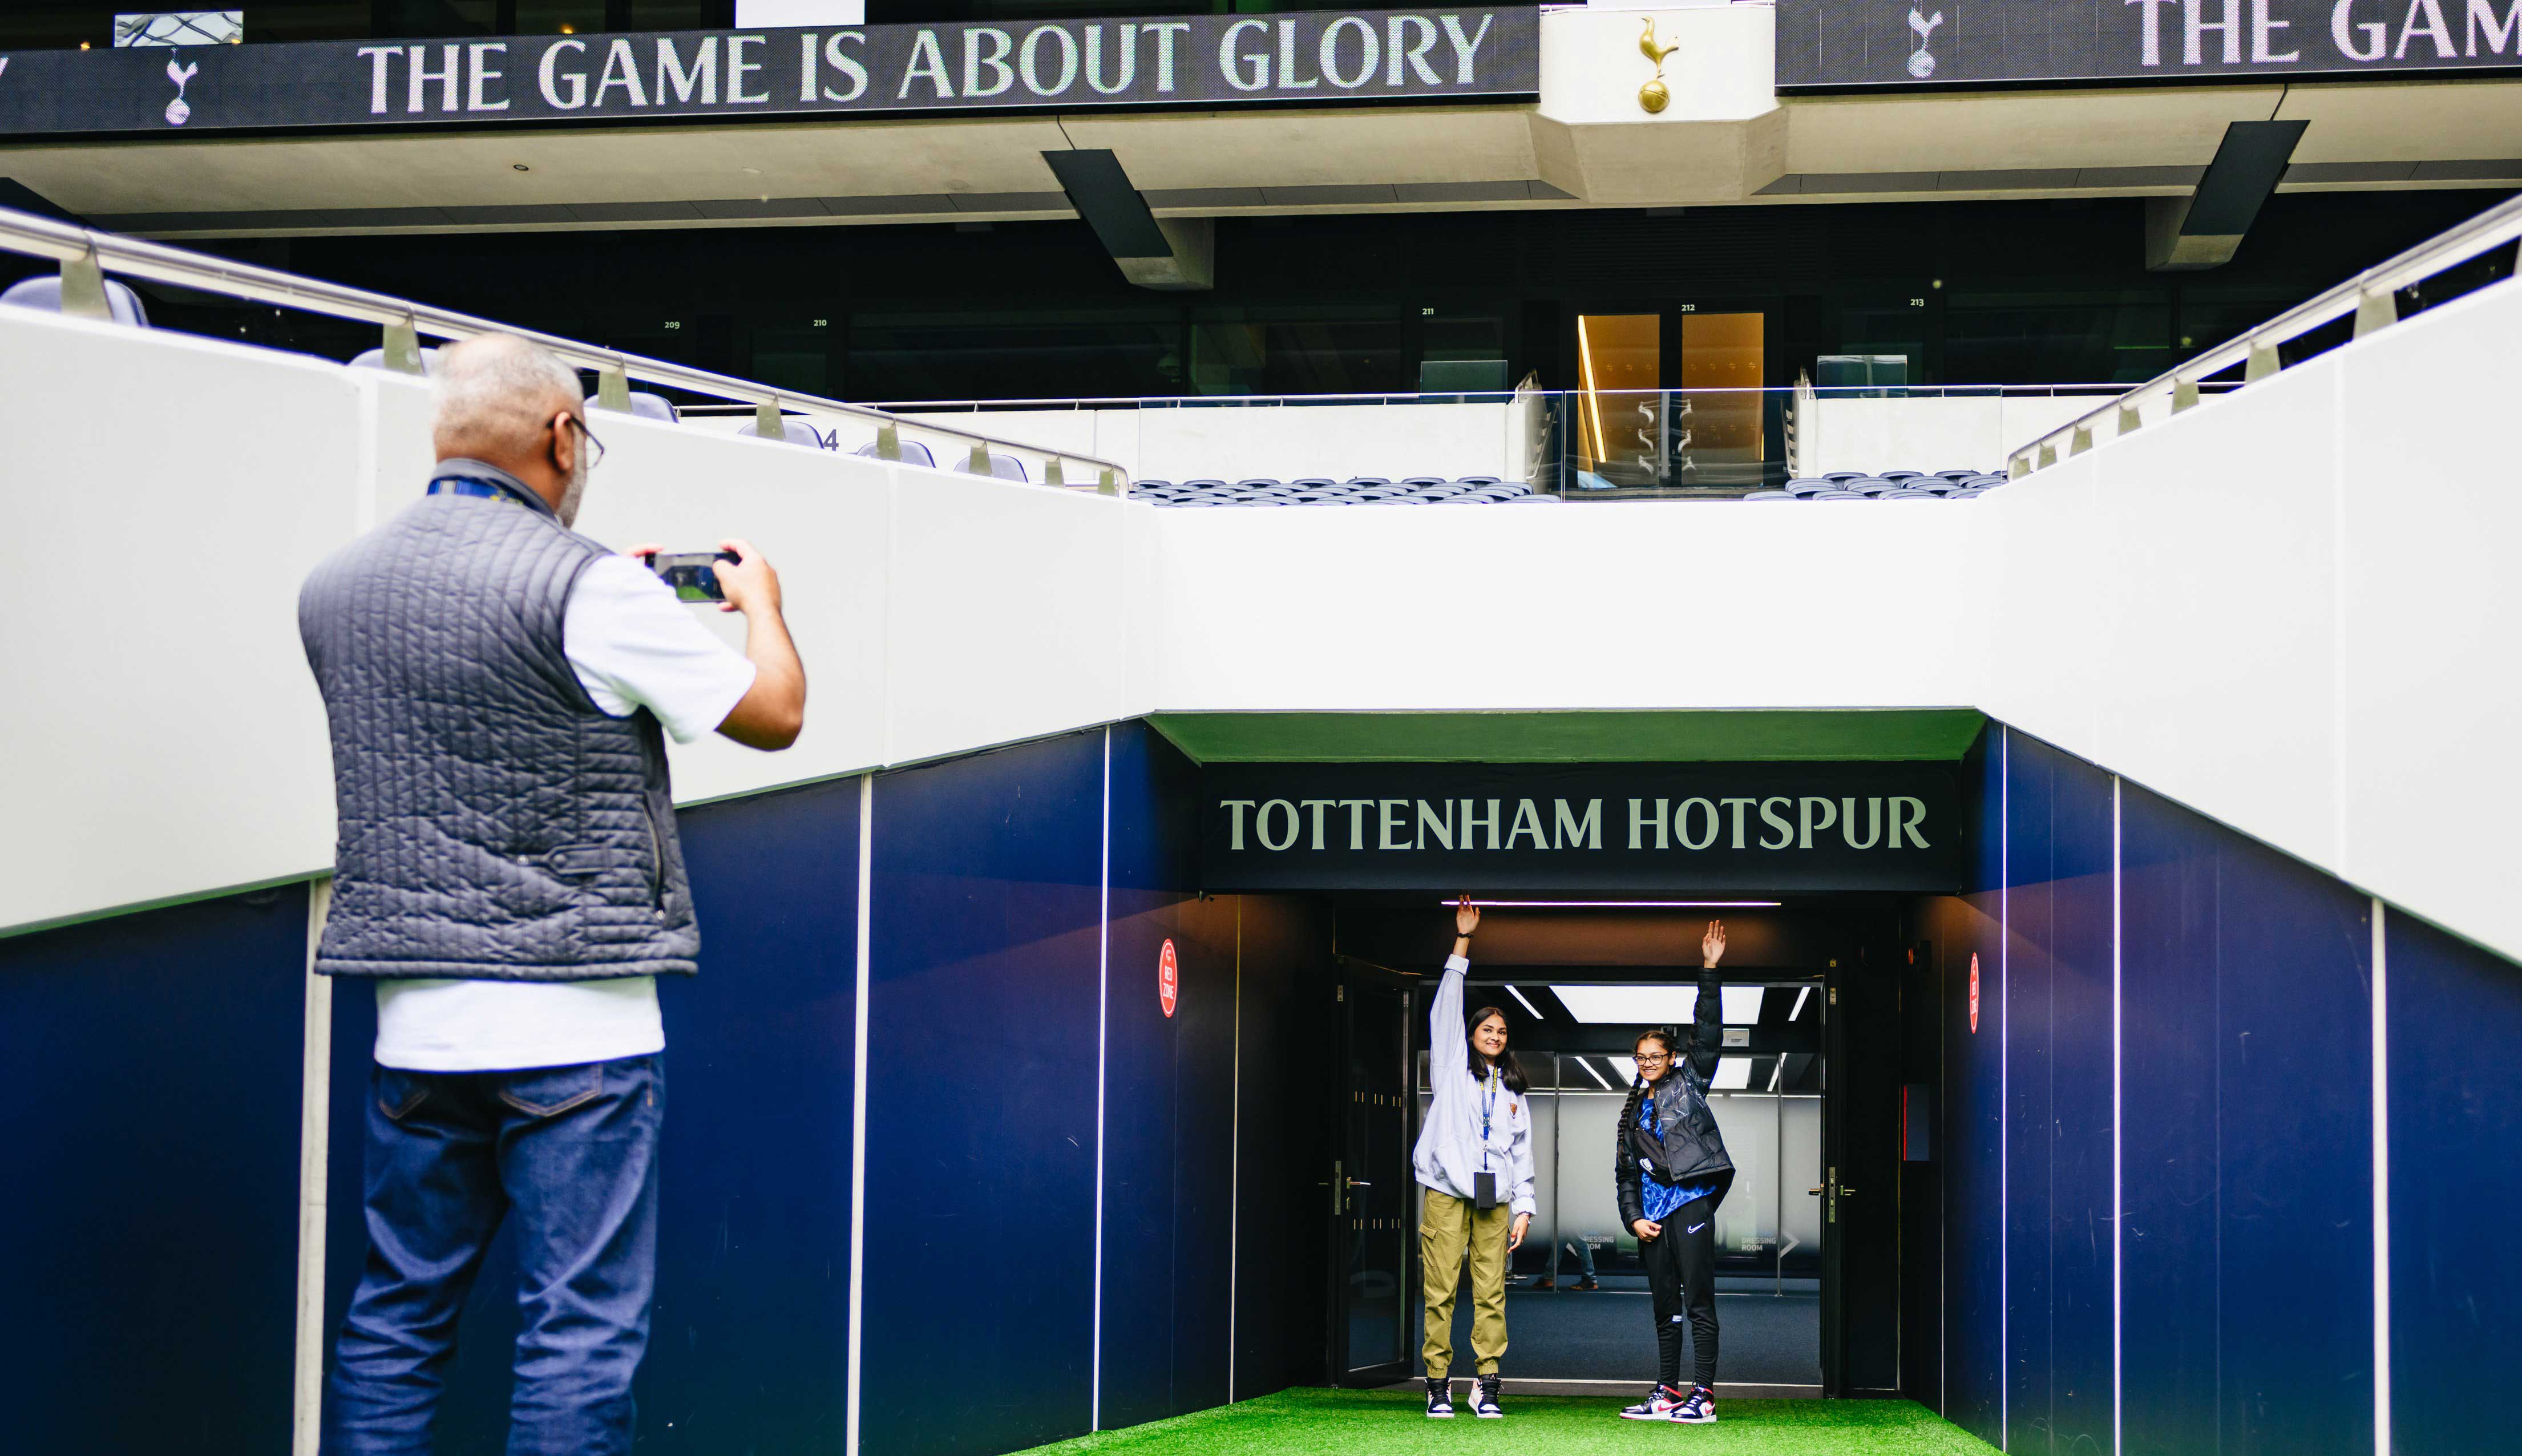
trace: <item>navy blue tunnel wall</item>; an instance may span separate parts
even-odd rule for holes
[[[0,1124],[8,1129],[0,1245],[11,1252],[0,1331],[0,1410],[8,1411],[6,1448],[23,1451],[285,1451],[290,1444],[307,892],[303,885],[126,916],[0,941]]]
[[[2211,1451],[2363,1456],[2376,1448],[2374,904],[2335,878],[2022,733],[1994,726],[1967,765],[1974,839],[1970,892],[1919,906],[1919,935],[1934,944],[1943,992],[1941,1325],[1933,1380],[1947,1417],[2010,1452],[2099,1451],[2163,1456]],[[2522,1351],[2522,1260],[2499,1227],[2522,1185],[2510,1149],[2522,1123],[2522,968],[2386,911],[2390,1419],[2396,1448],[2468,1454],[2510,1449],[2476,1398]]]
[[[670,985],[664,1235],[651,1352],[638,1386],[645,1449],[848,1452],[852,1267],[864,1268],[859,1447],[885,1456],[997,1452],[1321,1380],[1327,1281],[1309,1173],[1327,1157],[1299,1047],[1319,1045],[1329,1003],[1327,912],[1304,900],[1195,894],[1192,769],[1144,726],[1124,725],[896,773],[700,807],[681,817],[707,941],[703,976]],[[1972,759],[1972,888],[1916,909],[1941,985],[1940,1264],[1928,1348],[1904,1351],[1911,1389],[2008,1451],[2369,1453],[2376,1372],[2372,904],[2332,878],[2022,734],[1995,728]],[[27,1449],[281,1450],[290,1428],[306,892],[289,887],[0,940],[0,1080],[16,1196],[0,1200],[0,1240],[21,1252],[0,1357],[0,1393]],[[2522,970],[2394,911],[2384,916],[2391,1433],[2398,1448],[2462,1456],[2509,1448],[2490,1394],[2522,1354],[2522,1259],[2505,1227],[2522,1193]],[[333,997],[327,1331],[361,1258],[358,1140],[374,1013],[363,986]],[[444,1449],[495,1449],[514,1316],[504,1253],[476,1289],[444,1420]],[[863,791],[870,805],[864,1261],[851,1259]],[[1182,970],[1175,1015],[1157,999],[1157,947],[1172,939]],[[1969,1024],[1971,957],[1980,959],[1980,1023]]]

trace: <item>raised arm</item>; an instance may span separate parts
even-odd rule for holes
[[[1702,942],[1702,964],[1689,1056],[1703,1083],[1711,1081],[1718,1064],[1722,1040],[1721,979],[1717,967],[1726,947],[1726,933],[1721,920],[1711,920]]]
[[[1469,1050],[1465,1009],[1465,973],[1451,965],[1452,959],[1467,958],[1481,914],[1465,896],[1456,911],[1457,936],[1431,1006],[1429,1031],[1431,1085],[1440,1086],[1443,1068],[1460,1068],[1468,1065]]]

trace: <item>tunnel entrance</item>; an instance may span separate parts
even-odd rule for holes
[[[1509,1257],[1505,1373],[1518,1389],[1555,1393],[1631,1392],[1656,1370],[1654,1320],[1639,1242],[1617,1217],[1612,1185],[1615,1129],[1635,1075],[1634,1039],[1650,1025],[1690,1029],[1697,993],[1697,942],[1709,917],[1722,917],[1730,937],[1722,971],[1723,1046],[1708,1099],[1737,1173],[1716,1216],[1720,1383],[1734,1393],[1787,1396],[1898,1388],[1901,1273],[1899,1260],[1902,906],[1890,896],[1805,895],[1797,902],[1685,904],[1523,891],[1488,896],[1465,1002],[1505,1009],[1529,1088],[1536,1208],[1526,1241]],[[1442,893],[1336,892],[1329,900],[1340,1085],[1331,1166],[1316,1179],[1328,1222],[1328,1366],[1335,1385],[1380,1386],[1419,1377],[1424,1310],[1417,1189],[1409,1158],[1430,1100],[1428,1009],[1452,927]],[[1457,1373],[1470,1371],[1471,1308],[1466,1280],[1452,1319]]]
[[[1417,1379],[1423,1371],[1422,1198],[1410,1158],[1431,1099],[1429,1010],[1452,935],[1450,899],[1470,892],[1485,913],[1467,980],[1466,1007],[1501,1007],[1527,1076],[1535,1215],[1508,1266],[1506,1378],[1528,1392],[1632,1392],[1656,1374],[1656,1320],[1638,1238],[1618,1217],[1613,1189],[1616,1131],[1636,1075],[1632,1047],[1648,1026],[1691,1028],[1702,930],[1720,917],[1730,932],[1721,969],[1722,1042],[1707,1100],[1737,1173],[1714,1216],[1721,1386],[1743,1394],[1815,1396],[1902,1390],[1904,1307],[1933,1300],[1914,1234],[1932,1172],[1930,1139],[1904,1140],[1933,1102],[1933,994],[1910,936],[1919,901],[1958,887],[1960,814],[1950,767],[1940,764],[1213,764],[1202,767],[1203,881],[1214,891],[1301,891],[1327,934],[1329,1130],[1314,1166],[1289,1172],[1323,1229],[1323,1369],[1331,1384],[1373,1387]],[[1469,1277],[1452,1309],[1454,1375],[1474,1369]]]

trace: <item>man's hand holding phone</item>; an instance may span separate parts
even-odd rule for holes
[[[715,601],[723,611],[742,611],[752,614],[777,616],[782,606],[777,575],[757,547],[743,539],[724,539],[715,552],[666,553],[657,543],[641,543],[624,553],[642,560],[687,602]]]
[[[742,538],[721,540],[718,553],[708,563],[709,584],[717,587],[716,595],[697,598],[717,601],[722,612],[743,612],[748,618],[744,654],[757,668],[755,684],[719,727],[720,733],[750,747],[772,751],[790,746],[803,728],[806,688],[804,672],[783,619],[781,589],[777,574],[758,547]],[[643,542],[625,551],[672,581],[659,544]]]

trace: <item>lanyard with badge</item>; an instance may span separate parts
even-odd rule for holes
[[[1481,1122],[1482,1168],[1474,1174],[1474,1202],[1477,1209],[1485,1211],[1497,1207],[1497,1174],[1488,1168],[1489,1146],[1498,1088],[1501,1079],[1497,1068],[1492,1064],[1482,1088]]]

